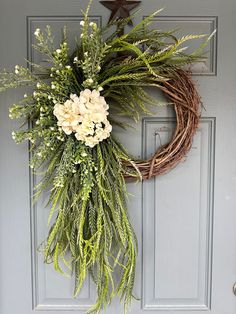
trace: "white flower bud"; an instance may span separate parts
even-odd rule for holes
[[[40,33],[40,29],[38,28],[37,28],[34,33],[35,36],[38,37]]]
[[[19,65],[16,65],[15,68],[15,74],[19,74],[19,69],[20,69]]]
[[[80,23],[81,26],[84,26],[85,24],[84,20],[83,22],[82,20]]]
[[[61,49],[57,49],[56,51],[58,55],[59,54],[61,53]]]

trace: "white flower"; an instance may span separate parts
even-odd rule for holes
[[[39,89],[41,88],[41,84],[38,82],[36,86],[37,86],[38,90]]]
[[[63,104],[59,103],[55,104],[53,114],[57,117],[58,121],[58,126],[62,128],[62,129],[67,135],[71,134],[74,130],[74,129],[78,124],[81,120],[80,114],[78,106],[73,100],[69,99]]]
[[[81,26],[84,26],[85,24],[84,20],[83,22],[82,20],[80,23]]]
[[[67,69],[71,69],[71,66],[69,65],[66,66]]]
[[[74,59],[74,62],[78,62],[78,58],[77,55]]]
[[[29,96],[26,94],[24,94],[24,98],[27,98]]]
[[[91,23],[89,24],[95,32],[96,28],[97,30],[97,24],[93,22],[89,22]]]
[[[101,141],[109,137],[112,129],[112,127],[107,119],[109,107],[104,98],[100,94],[98,90],[92,90],[86,89],[79,94],[81,95],[71,94],[70,99],[66,100],[64,104],[57,103],[54,107],[54,114],[57,118],[58,122],[58,126],[68,135],[74,133],[77,140],[83,141],[87,146],[92,147],[96,145]]]
[[[56,51],[58,55],[59,54],[61,53],[61,49],[57,49]]]
[[[91,84],[93,83],[93,79],[90,78],[86,81]]]
[[[83,38],[84,35],[82,34],[81,33],[80,38]]]
[[[84,56],[88,57],[86,56],[88,56],[88,52],[86,52],[88,51],[84,52]]]
[[[37,28],[34,33],[35,36],[38,37],[40,33],[40,28]]]
[[[51,85],[51,89],[55,89],[56,87],[56,85],[52,83]]]
[[[16,65],[15,68],[15,74],[18,74],[19,73],[19,69],[20,69],[19,65]]]

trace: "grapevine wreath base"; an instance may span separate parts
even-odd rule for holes
[[[182,161],[190,149],[192,144],[193,138],[198,127],[200,115],[200,106],[201,104],[200,97],[193,82],[190,71],[179,70],[175,71],[174,79],[165,82],[159,87],[174,105],[176,117],[176,128],[171,141],[166,145],[157,150],[151,158],[143,161],[136,161],[135,163],[141,175],[142,180],[146,180],[165,173],[175,167],[178,163]],[[125,177],[127,181],[133,181],[136,179],[132,176],[126,176]],[[129,166],[133,168],[133,165]],[[126,161],[126,166],[128,166]]]

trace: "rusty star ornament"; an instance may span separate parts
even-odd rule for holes
[[[113,20],[118,20],[124,18],[128,18],[130,15],[130,11],[131,11],[137,7],[141,2],[142,1],[137,1],[119,0],[113,0],[109,1],[100,1],[100,3],[110,10],[112,11],[111,14],[109,21],[109,22]],[[128,25],[132,26],[133,24],[131,20],[128,23]]]

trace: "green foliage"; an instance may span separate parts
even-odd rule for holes
[[[119,36],[121,30],[130,20],[113,21],[101,29],[89,19],[87,9],[82,24],[82,35],[72,56],[69,53],[66,28],[59,49],[55,48],[51,29],[48,25],[44,32],[39,29],[35,30],[36,41],[34,48],[45,56],[48,65],[42,66],[28,62],[40,75],[33,74],[26,68],[16,65],[14,73],[3,71],[0,75],[0,91],[23,86],[31,86],[35,89],[21,101],[10,108],[10,119],[20,118],[30,122],[30,129],[13,132],[13,137],[17,143],[27,140],[31,141],[31,154],[30,165],[34,170],[45,169],[42,180],[35,189],[35,200],[46,189],[51,189],[48,203],[51,207],[48,220],[51,225],[44,250],[45,262],[52,263],[58,272],[65,273],[65,268],[75,274],[75,296],[79,293],[89,272],[97,288],[97,301],[89,312],[91,314],[99,313],[118,294],[124,302],[126,312],[131,300],[135,277],[135,270],[137,251],[137,240],[128,216],[126,201],[127,196],[124,173],[140,178],[138,170],[125,150],[112,136],[92,148],[87,147],[83,142],[77,140],[73,134],[67,135],[57,124],[57,119],[53,113],[54,105],[64,103],[73,94],[78,94],[86,88],[99,90],[105,98],[110,107],[108,119],[113,123],[124,127],[119,117],[124,116],[138,121],[141,114],[150,114],[150,105],[156,105],[157,101],[146,92],[146,87],[159,88],[164,81],[171,79],[178,68],[201,59],[202,51],[210,37],[194,53],[188,54],[184,45],[187,41],[201,38],[205,35],[189,35],[179,39],[174,36],[174,31],[162,32],[148,27],[156,13],[144,19],[126,34]],[[123,160],[133,165],[132,174],[124,165]],[[120,275],[117,281],[114,273],[118,271]],[[114,26],[118,29],[112,32]]]

